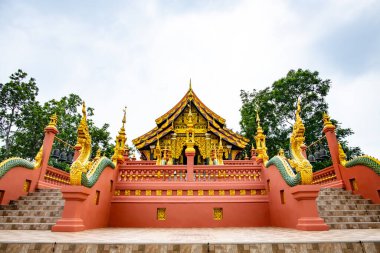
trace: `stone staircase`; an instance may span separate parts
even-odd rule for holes
[[[365,199],[359,195],[355,195],[348,191],[336,188],[322,188],[317,199],[317,205],[320,217],[324,219],[327,225],[329,225],[331,229],[380,229],[380,204],[372,204],[371,200]]]
[[[30,193],[26,196],[22,196],[19,200],[11,201],[9,205],[0,206],[0,230],[51,230],[52,227],[62,215],[64,204],[64,200],[62,199],[62,195],[59,189],[41,189]]]

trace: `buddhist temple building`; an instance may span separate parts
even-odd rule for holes
[[[189,144],[196,150],[194,165],[210,165],[222,164],[224,160],[234,160],[241,151],[245,148],[249,141],[248,139],[234,132],[226,127],[226,120],[207,107],[197,96],[193,90],[190,83],[189,89],[182,99],[171,109],[155,121],[156,125],[152,130],[133,140],[133,143],[141,154],[141,160],[157,160],[157,165],[185,165],[187,162],[185,154],[185,150]]]

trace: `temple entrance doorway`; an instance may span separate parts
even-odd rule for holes
[[[194,165],[201,165],[205,162],[201,154],[200,153],[198,146],[194,146],[195,151],[196,151],[194,159]],[[186,147],[187,146],[184,146],[180,157],[178,163],[180,165],[187,165],[187,158],[185,153]]]

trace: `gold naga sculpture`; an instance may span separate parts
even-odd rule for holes
[[[91,136],[88,129],[86,110],[85,104],[83,101],[82,108],[82,116],[77,132],[78,134],[76,147],[80,147],[80,154],[70,167],[70,185],[82,185],[89,188],[93,186],[97,181],[103,170],[107,167],[115,168],[115,164],[111,160],[106,157],[100,157],[100,151],[97,152],[97,155],[93,161],[90,161],[91,153]]]
[[[284,154],[283,150],[280,150],[279,155],[275,156],[268,161],[265,165],[267,168],[271,165],[275,165],[280,172],[286,182],[290,186],[294,186],[300,184],[311,184],[313,176],[312,170],[312,166],[308,160],[303,156],[302,151],[302,147],[304,144],[305,139],[304,135],[305,129],[304,125],[300,116],[301,108],[301,102],[299,99],[297,102],[296,117],[291,137],[290,138],[290,149],[291,159],[287,159]]]
[[[70,168],[70,184],[75,185],[81,185],[82,173],[87,173],[89,165],[89,160],[91,153],[91,142],[92,142],[88,127],[85,102],[83,102],[82,107],[82,116],[77,132],[78,134],[76,147],[80,147],[80,154],[76,160],[73,163]]]

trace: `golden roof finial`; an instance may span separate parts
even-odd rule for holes
[[[257,128],[258,128],[262,127],[260,125],[260,118],[258,112],[258,110],[256,110],[256,116]]]
[[[191,79],[190,77],[189,86],[189,90],[192,90],[192,86]]]
[[[125,108],[123,110],[124,114],[122,122],[124,125],[126,122],[126,114],[127,106],[125,106]]]
[[[56,128],[57,122],[57,120],[58,118],[56,113],[55,113],[50,117],[50,121],[47,127],[52,127]]]
[[[297,103],[296,117],[296,121],[302,119],[300,118],[301,106],[301,98],[298,98]]]
[[[324,127],[330,127],[334,126],[330,120],[330,119],[329,115],[325,112],[323,114],[323,119]]]
[[[83,101],[82,104],[82,115],[86,116],[86,108],[85,101]]]

